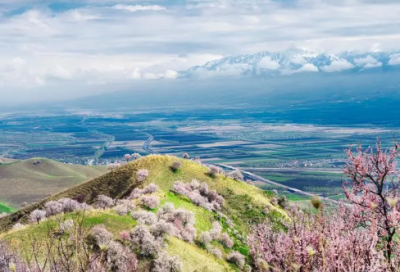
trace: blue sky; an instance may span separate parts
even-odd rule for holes
[[[76,94],[99,85],[127,82],[134,85],[136,80],[164,79],[171,80],[176,78],[177,72],[225,56],[270,51],[280,51],[293,47],[305,48],[309,50],[335,53],[348,50],[368,51],[372,49],[376,50],[391,51],[400,49],[400,1],[380,0],[289,0],[285,1],[259,0],[176,0],[155,1],[124,0],[80,0],[72,1],[0,0],[0,96],[4,97],[12,91],[25,92],[31,90],[35,97],[50,90],[74,87]]]

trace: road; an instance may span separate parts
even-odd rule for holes
[[[255,180],[261,181],[266,183],[269,184],[280,187],[289,191],[296,194],[303,195],[308,197],[312,197],[316,194],[314,194],[307,192],[291,187],[275,182],[257,175],[247,171],[242,171],[241,169],[233,167],[228,165],[222,164],[217,164],[218,166],[232,170],[238,170],[242,172],[245,175]],[[332,204],[337,205],[339,204],[339,201],[334,200],[324,197],[320,197],[322,201],[328,202]]]
[[[151,144],[154,140],[154,136],[150,134],[146,133],[149,137],[144,143],[142,147],[146,152],[150,154],[154,154],[155,152],[150,148]]]

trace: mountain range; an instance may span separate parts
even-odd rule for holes
[[[382,52],[378,51],[368,52],[347,52],[335,54],[296,49],[293,49],[282,52],[264,52],[226,57],[221,59],[210,61],[203,65],[193,67],[180,73],[181,77],[186,78],[196,77],[201,78],[220,76],[251,76],[260,77],[282,75],[289,75],[299,73],[315,73],[319,72],[328,73],[340,72],[355,73],[375,71],[375,72],[394,71],[400,70],[400,52]]]

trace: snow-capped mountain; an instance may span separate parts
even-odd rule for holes
[[[385,71],[400,70],[400,52],[384,53],[386,52],[369,52],[365,53],[353,52],[347,52],[335,55],[322,52],[314,52],[303,50],[294,49],[279,53],[264,52],[246,55],[232,56],[217,60],[211,61],[201,66],[196,66],[180,73],[182,77],[203,77],[226,76],[254,76],[283,75],[289,75],[297,73],[317,73],[352,72]]]

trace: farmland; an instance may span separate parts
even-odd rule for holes
[[[365,146],[373,144],[379,136],[384,143],[392,143],[393,137],[400,129],[393,127],[379,127],[364,125],[331,124],[325,126],[317,123],[299,124],[270,119],[267,114],[262,115],[258,112],[231,110],[202,110],[196,111],[184,110],[178,111],[167,110],[158,112],[151,111],[135,112],[95,113],[81,113],[61,112],[39,115],[7,114],[0,119],[0,157],[10,159],[26,159],[39,156],[65,163],[101,165],[120,160],[124,154],[137,152],[143,155],[150,153],[180,155],[186,152],[193,156],[200,157],[204,163],[222,163],[245,169],[265,178],[292,187],[329,196],[336,196],[340,191],[340,187],[345,178],[340,172],[345,162],[343,150],[351,145],[361,143]],[[264,183],[257,186],[271,189]]]

